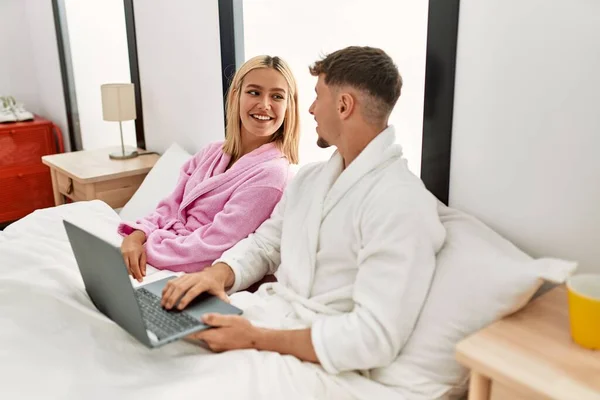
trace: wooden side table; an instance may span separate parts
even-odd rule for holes
[[[472,335],[458,344],[456,356],[459,362],[471,369],[471,381],[469,391],[469,400],[534,400],[539,399],[600,400],[600,352],[582,348],[572,341],[570,334],[566,288],[560,286],[534,300],[526,307],[517,313],[507,317]]]
[[[55,205],[65,204],[67,198],[76,201],[100,199],[114,208],[123,207],[139,187],[147,174],[159,158],[158,154],[143,154],[135,158],[126,160],[109,160],[109,152],[114,151],[120,151],[120,147],[97,150],[83,151],[43,156],[41,162],[50,167]],[[145,150],[138,149],[139,153]]]

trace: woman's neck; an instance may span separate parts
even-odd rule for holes
[[[271,141],[271,137],[261,137],[253,135],[248,132],[242,127],[240,134],[241,134],[241,149],[240,153],[236,158],[232,157],[227,169],[231,168],[233,164],[246,154],[250,153],[263,145]]]
[[[238,159],[247,154],[255,150],[265,144],[271,141],[271,136],[266,137],[262,137],[253,135],[248,132],[242,127],[241,132],[241,151],[238,157]]]

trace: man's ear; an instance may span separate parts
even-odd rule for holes
[[[338,111],[339,115],[342,120],[349,118],[352,114],[356,105],[354,97],[349,93],[341,93],[338,104]]]

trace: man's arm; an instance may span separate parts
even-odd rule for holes
[[[254,348],[259,350],[276,352],[285,355],[291,355],[301,360],[315,363],[319,363],[312,341],[310,328],[298,330],[277,330],[258,328],[257,339]]]
[[[263,278],[267,273],[273,273],[279,265],[280,255],[281,227],[283,223],[283,216],[286,196],[285,191],[282,200],[276,205],[271,217],[260,226],[255,233],[240,241],[232,248],[226,252],[210,266],[199,272],[184,275],[168,282],[163,291],[161,305],[168,309],[172,309],[176,304],[179,309],[186,307],[190,301],[202,293],[208,292],[228,302],[227,295],[244,289]]]
[[[171,309],[176,306],[180,310],[184,309],[192,300],[202,293],[206,292],[218,297],[225,302],[229,301],[226,291],[233,285],[235,276],[232,270],[227,264],[221,263],[217,263],[197,273],[186,274],[175,279],[168,281],[163,290],[162,294],[161,305],[167,309]]]
[[[281,199],[274,209],[271,215],[257,230],[228,250],[223,253],[221,257],[214,262],[227,264],[233,272],[234,276],[234,283],[227,293],[231,293],[246,289],[254,283],[262,279],[266,274],[273,274],[281,262],[280,255],[282,228],[287,200],[287,194],[290,190],[285,190]]]
[[[358,272],[353,291],[354,309],[348,313],[320,318],[308,329],[292,331],[271,330],[255,327],[243,317],[210,315],[204,320],[207,324],[218,328],[204,331],[194,336],[204,341],[215,351],[250,348],[293,355],[302,360],[320,363],[327,372],[335,374],[344,371],[370,369],[389,365],[397,355],[412,331],[428,289],[435,263],[435,255],[444,240],[444,231],[437,215],[436,202],[432,199],[400,192],[391,194],[386,197],[375,195],[367,202],[362,220],[363,239],[358,257]]]
[[[244,317],[218,314],[208,314],[203,317],[203,322],[215,328],[202,331],[190,335],[188,339],[204,341],[211,350],[218,352],[239,349],[252,349],[275,352],[285,355],[291,355],[301,360],[315,363],[319,362],[312,343],[310,328],[297,330],[277,330],[261,328],[254,326]]]

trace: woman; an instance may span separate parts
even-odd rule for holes
[[[290,177],[290,163],[298,164],[299,123],[296,82],[288,65],[278,57],[258,56],[247,61],[235,74],[227,96],[225,141],[211,144],[204,148],[182,167],[180,177],[174,192],[160,202],[152,214],[138,221],[120,223],[118,230],[124,237],[121,250],[130,275],[141,282],[146,273],[146,262],[159,269],[189,272],[196,272],[211,264],[225,251],[254,231],[268,217],[279,200]]]

